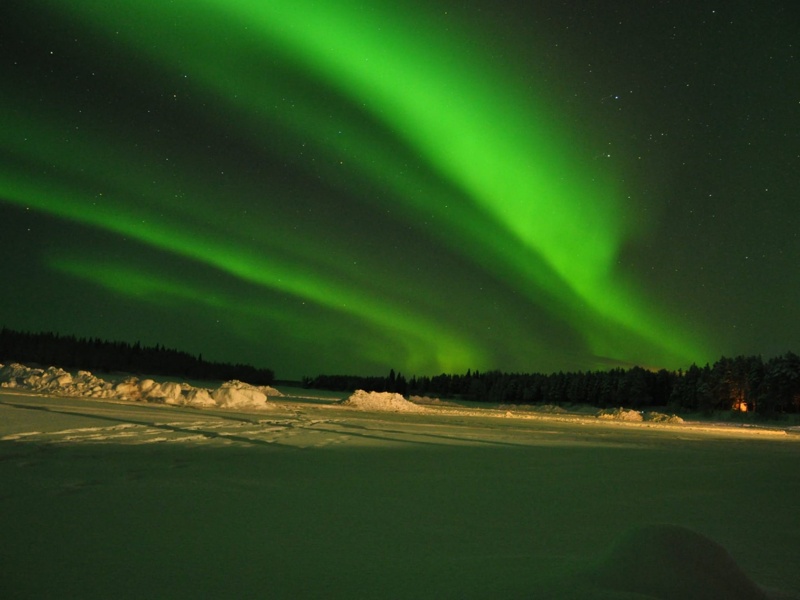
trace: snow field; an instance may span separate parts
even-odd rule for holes
[[[795,472],[800,449],[795,436],[724,435],[697,429],[600,420],[584,421],[479,416],[454,410],[417,412],[373,411],[280,398],[271,411],[196,410],[186,406],[19,394],[0,391],[0,524],[7,544],[0,546],[1,597],[170,598],[222,597],[437,598],[786,598],[800,589],[795,559],[800,526],[795,516],[800,484]]]

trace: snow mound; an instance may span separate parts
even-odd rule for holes
[[[268,386],[256,386],[256,388],[263,392],[267,397],[281,397],[285,395],[274,387]]]
[[[183,397],[185,405],[190,407],[203,408],[215,407],[217,405],[209,390],[201,388],[189,388]]]
[[[116,384],[107,382],[85,370],[73,375],[59,367],[33,368],[16,363],[7,365],[0,364],[0,387],[21,389],[61,396],[86,397],[156,403],[203,408],[214,407],[240,409],[264,409],[272,407],[267,400],[267,396],[282,396],[279,391],[268,386],[253,386],[236,380],[225,383],[215,390],[193,387],[185,383],[159,382],[149,378],[141,379],[130,377]]]
[[[648,525],[630,530],[616,540],[607,556],[603,558],[593,570],[591,577],[604,588],[634,594],[638,597],[657,598],[665,600],[701,599],[754,600],[763,600],[771,597],[747,576],[726,550],[716,542],[690,529],[673,525]]]
[[[183,399],[184,386],[174,382],[168,382],[158,383],[151,379],[138,380],[137,378],[129,378],[115,385],[114,388],[117,398],[126,400],[154,402],[178,405],[186,404]]]
[[[645,412],[643,416],[644,420],[650,422],[658,423],[662,423],[677,424],[684,423],[684,419],[679,416],[672,414],[667,414],[656,412]]]
[[[266,409],[271,407],[267,401],[267,396],[260,387],[250,385],[237,380],[233,380],[225,383],[210,395],[220,408],[255,409]]]
[[[382,392],[367,392],[363,390],[358,390],[340,404],[347,406],[363,410],[374,411],[412,412],[422,412],[426,409],[407,400],[400,393]]]
[[[645,421],[655,423],[680,424],[685,422],[682,418],[673,414],[670,415],[662,413],[649,411],[644,413],[631,409],[615,408],[613,409],[603,409],[596,414],[597,418],[603,420],[608,420],[632,422],[640,422]]]
[[[61,368],[52,366],[45,369],[27,367],[17,363],[6,365],[0,365],[0,387],[11,388],[18,388],[33,391],[51,393],[68,396],[84,396],[98,398],[111,398],[116,396],[112,385],[86,371],[80,371],[74,376]]]
[[[613,409],[603,409],[597,413],[597,419],[633,422],[641,422],[644,418],[641,412],[635,410],[620,408]]]

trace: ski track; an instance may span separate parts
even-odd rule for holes
[[[0,437],[0,441],[43,444],[84,444],[88,443],[129,444],[200,444],[247,445],[251,443],[273,443],[301,447],[320,447],[346,441],[351,438],[337,430],[329,430],[324,427],[334,421],[326,419],[306,419],[301,417],[288,419],[265,419],[254,421],[234,421],[226,419],[183,421],[158,421],[151,424],[124,423],[106,426],[68,428],[51,431],[26,431],[10,433]]]

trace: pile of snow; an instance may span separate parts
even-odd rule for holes
[[[643,416],[644,420],[651,422],[660,423],[679,424],[684,423],[684,419],[677,415],[673,414],[667,414],[656,412],[645,412]]]
[[[111,398],[116,396],[112,385],[86,371],[79,371],[75,376],[60,368],[51,366],[45,369],[39,368],[32,368],[16,363],[6,365],[0,365],[0,387],[11,388],[19,388],[32,391],[52,393],[59,395],[76,396],[83,396],[97,398]]]
[[[633,422],[640,422],[644,419],[641,412],[635,410],[620,408],[616,408],[612,409],[603,409],[597,413],[597,419]]]
[[[184,393],[182,397],[184,405],[199,408],[207,408],[216,407],[217,405],[209,390],[204,388],[197,388],[189,386],[189,389],[184,391]]]
[[[135,401],[160,402],[171,404],[185,404],[182,401],[184,387],[180,384],[172,382],[158,383],[151,379],[145,379],[129,378],[115,385],[114,388],[117,398]]]
[[[644,421],[658,423],[679,424],[685,422],[682,418],[676,415],[649,411],[643,412],[630,409],[618,408],[612,409],[604,409],[600,411],[596,415],[598,419],[633,422],[640,422]]]
[[[363,410],[374,411],[415,412],[422,412],[426,409],[407,400],[400,393],[382,392],[367,392],[363,390],[357,390],[348,398],[342,402],[342,406],[347,406]]]
[[[672,525],[650,525],[635,528],[623,534],[616,540],[607,556],[594,569],[593,578],[601,587],[638,598],[684,599],[688,598],[709,599],[724,598],[729,599],[752,600],[786,596],[774,596],[751,580],[723,547],[714,541],[690,529]]]
[[[258,389],[264,393],[268,397],[281,397],[285,395],[274,387],[268,386],[254,386]]]
[[[225,408],[248,409],[261,409],[268,408],[267,399],[267,395],[263,392],[261,388],[244,383],[237,380],[233,380],[224,384],[210,395],[218,407]]]
[[[159,382],[149,378],[141,379],[131,377],[115,384],[96,377],[87,371],[79,371],[75,376],[58,367],[34,368],[15,363],[0,366],[0,387],[15,388],[61,396],[87,397],[149,402],[203,408],[214,407],[238,409],[266,409],[271,407],[267,400],[268,396],[282,396],[279,391],[268,386],[254,386],[235,380],[223,384],[215,390],[194,387],[185,383]]]

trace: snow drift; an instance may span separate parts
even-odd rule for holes
[[[52,393],[59,395],[78,396],[85,396],[99,398],[111,398],[116,396],[112,385],[86,371],[78,371],[75,376],[60,368],[51,366],[45,369],[37,368],[30,368],[20,364],[14,363],[9,365],[0,365],[0,387],[24,389],[34,391]]]
[[[625,421],[632,422],[639,422],[643,421],[643,416],[641,412],[635,410],[622,408],[616,408],[612,409],[606,409],[600,410],[597,414],[597,418],[603,420]]]
[[[603,420],[623,421],[632,422],[640,422],[644,421],[656,423],[679,424],[685,422],[682,418],[673,414],[665,414],[651,411],[643,412],[631,409],[620,408],[602,409],[596,415],[598,419]]]
[[[267,403],[267,395],[259,388],[236,380],[225,383],[210,395],[218,406],[224,408],[268,408]]]
[[[675,600],[694,599],[763,600],[789,597],[779,593],[763,589],[750,579],[724,548],[713,540],[685,527],[664,524],[637,527],[622,534],[613,544],[608,554],[599,561],[590,576],[602,588],[630,594],[635,597]]]
[[[412,412],[424,412],[425,408],[406,400],[400,393],[382,392],[367,392],[363,390],[358,390],[340,404],[347,406],[363,410],[374,411]]]
[[[108,382],[85,371],[79,371],[74,375],[58,367],[32,368],[16,363],[0,366],[0,387],[14,388],[60,396],[74,396],[160,403],[203,408],[214,407],[236,409],[267,409],[272,407],[267,398],[283,395],[277,390],[268,386],[255,386],[236,380],[223,383],[218,389],[197,388],[185,383],[167,382],[157,382],[153,379],[130,377],[118,383]]]

